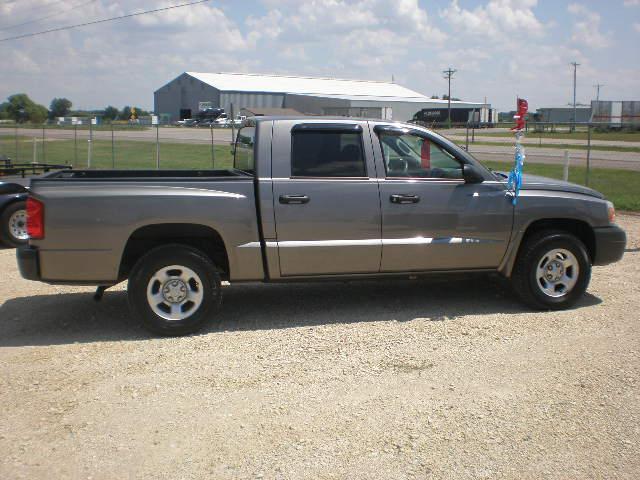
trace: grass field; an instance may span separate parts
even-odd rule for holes
[[[592,131],[591,139],[593,140],[625,141],[634,142],[640,142],[640,131],[599,132]],[[537,132],[529,131],[525,138],[534,139],[542,138],[542,140],[547,139],[587,140],[588,135],[586,131],[578,131],[573,133],[567,132]],[[512,135],[508,132],[492,132],[484,130],[476,130],[475,135],[489,137],[503,137]]]
[[[116,141],[114,154],[112,158],[111,142],[107,140],[97,140],[93,142],[91,167],[110,169],[114,164],[117,169],[152,169],[156,167],[156,149],[154,142],[126,141]],[[591,170],[590,186],[602,192],[621,210],[640,211],[640,172],[599,168]],[[160,142],[160,166],[164,169],[205,169],[212,168],[211,145],[202,144],[164,143]],[[41,143],[37,145],[37,161],[51,163],[72,165],[76,168],[87,168],[87,141],[79,141],[76,156],[73,140],[56,140],[45,142],[44,150]],[[556,165],[527,163],[524,172],[562,179],[562,165]],[[226,145],[215,145],[215,168],[229,168],[232,164],[231,148]],[[15,158],[15,137],[0,137],[0,153]],[[28,162],[32,160],[32,142],[19,138],[19,161]],[[586,168],[573,166],[570,171],[570,181],[580,184],[585,184]],[[484,162],[491,168],[505,171],[511,168],[511,162]]]
[[[614,203],[618,210],[640,211],[640,172],[623,170],[598,168],[591,169],[589,187],[601,192]],[[540,164],[529,163],[524,166],[524,172],[558,179],[562,179],[563,165]],[[569,173],[569,181],[582,185],[586,185],[586,168],[582,167],[572,166]],[[493,170],[508,171],[513,167],[511,162],[493,162],[482,162]]]
[[[113,155],[111,140],[93,140],[92,145],[91,168],[143,169],[156,168],[156,147],[154,142],[128,141],[116,140]],[[201,169],[212,168],[211,146],[206,144],[164,143],[160,141],[160,166],[164,169]],[[76,168],[86,168],[88,159],[88,143],[85,139],[77,142],[77,149],[74,149],[74,140],[54,140],[36,144],[36,160],[43,163],[64,164],[72,165]],[[214,155],[216,168],[226,168],[232,165],[231,148],[226,145],[215,145]],[[27,139],[19,138],[18,145],[18,162],[29,162],[33,161],[33,143]],[[15,136],[0,137],[0,155],[4,154],[15,159]]]
[[[75,126],[71,125],[39,124],[19,124],[18,129],[18,133],[21,129],[54,130],[67,130],[72,131],[76,129],[79,131],[87,131],[91,129],[95,131],[140,131],[147,130],[151,128],[156,128],[149,125],[144,125],[121,123],[114,124],[106,124],[92,125],[90,129],[88,124],[77,125]],[[15,124],[0,124],[0,129],[15,131]]]
[[[555,149],[578,150],[586,150],[586,145],[566,144],[538,144],[535,138],[530,138],[522,143],[529,147]],[[640,147],[614,146],[591,145],[591,150],[596,151],[610,151],[636,153],[640,153]],[[470,140],[469,145],[492,146],[499,146],[504,147],[510,144],[502,142],[480,141],[471,142]],[[465,146],[465,142],[458,141],[457,143],[461,146]]]

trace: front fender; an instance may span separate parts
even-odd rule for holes
[[[527,232],[528,228],[536,222],[547,221],[555,223],[561,229],[563,221],[577,221],[585,224],[592,228],[608,226],[608,217],[606,200],[577,193],[569,192],[538,190],[523,190],[519,196],[514,214],[513,232],[508,249],[498,270],[506,277],[510,277],[521,244]]]

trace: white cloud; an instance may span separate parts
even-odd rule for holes
[[[640,6],[640,0],[624,0],[623,4],[624,4],[625,7],[629,7]]]
[[[537,0],[490,0],[486,6],[479,6],[472,10],[461,8],[457,0],[452,0],[448,8],[440,12],[441,17],[445,20],[456,30],[470,36],[475,36],[481,39],[490,39],[504,41],[508,40],[512,35],[525,36],[541,36],[545,30],[545,26],[536,16],[532,9],[537,6]]]
[[[410,41],[426,42],[429,47],[441,44],[447,38],[443,32],[431,24],[426,10],[420,7],[417,0],[359,0],[348,2],[344,0],[317,0],[313,2],[296,2],[289,0],[267,0],[263,3],[269,8],[267,14],[259,18],[249,17],[246,23],[252,30],[251,36],[255,41],[268,40],[287,45],[295,44],[299,48],[321,47],[327,56],[332,57],[344,66],[370,67],[379,67],[405,55],[407,46]]]
[[[610,35],[600,32],[600,26],[601,18],[599,14],[591,10],[583,4],[573,3],[568,6],[568,12],[576,18],[572,30],[571,40],[577,45],[597,49],[609,47],[612,43]]]
[[[257,8],[248,8],[248,2],[214,2],[0,44],[0,55],[11,68],[1,74],[0,99],[22,90],[47,105],[54,96],[67,96],[79,107],[134,104],[151,108],[153,91],[183,71],[239,71],[388,80],[394,75],[397,82],[428,95],[445,93],[447,87],[441,72],[450,65],[458,71],[454,78],[453,95],[470,100],[481,100],[485,96],[498,107],[511,108],[517,93],[531,100],[531,105],[568,103],[572,90],[572,70],[568,63],[575,60],[581,64],[578,70],[578,100],[588,103],[595,83],[603,83],[618,96],[631,98],[637,90],[638,69],[633,48],[640,26],[620,0],[607,3],[624,20],[590,11],[602,2],[572,0],[569,29],[549,19],[564,19],[566,3],[529,0],[452,0],[436,2],[414,0],[261,0]],[[174,0],[99,0],[83,5],[88,0],[0,0],[0,28],[63,11],[61,15],[13,29],[0,31],[0,37],[89,21],[179,3]],[[620,39],[615,58],[601,46],[612,44],[614,34]],[[442,12],[427,5],[444,4]],[[640,0],[626,1],[629,8]]]
[[[248,71],[257,69],[255,61],[237,53],[250,49],[250,39],[243,34],[238,26],[220,9],[206,3],[198,5],[23,39],[0,43],[0,56],[12,65],[12,72],[0,82],[0,99],[17,91],[26,91],[47,106],[52,96],[65,96],[73,101],[76,107],[99,107],[109,103],[114,105],[135,104],[145,107],[152,107],[152,92],[170,79],[185,70]],[[48,0],[22,0],[18,2],[0,2],[0,28],[57,13],[64,12],[42,22],[34,22],[23,27],[0,32],[0,37],[74,24],[175,4],[174,0],[164,0],[150,6],[148,0],[112,0],[108,2],[74,3],[78,8],[68,9],[63,2]]]

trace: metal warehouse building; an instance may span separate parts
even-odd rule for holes
[[[572,106],[565,106],[561,107],[546,107],[538,108],[536,112],[538,116],[537,120],[541,122],[558,123],[570,123],[574,121],[573,114],[574,116],[574,110]],[[591,106],[581,106],[576,106],[576,122],[581,123],[588,122],[591,117]]]
[[[253,108],[270,109],[292,109],[303,114],[365,117],[409,121],[415,117],[430,118],[434,121],[443,121],[442,111],[448,105],[446,100],[431,99],[419,93],[394,83],[371,81],[232,73],[207,73],[185,72],[153,93],[155,114],[168,116],[171,121],[194,117],[198,112],[207,108],[224,108],[226,112],[246,110]],[[467,112],[475,111],[481,121],[490,122],[494,112],[485,103],[451,101],[452,110],[467,110],[456,112],[467,118]],[[425,111],[439,111],[439,119],[433,115],[424,115]]]

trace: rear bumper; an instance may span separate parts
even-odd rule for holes
[[[22,277],[29,280],[39,281],[41,280],[40,273],[38,249],[28,246],[24,246],[16,249],[16,254],[18,266]]]
[[[616,225],[607,227],[594,228],[595,240],[595,257],[593,261],[593,265],[607,265],[619,261],[623,256],[626,245],[626,232]]]

